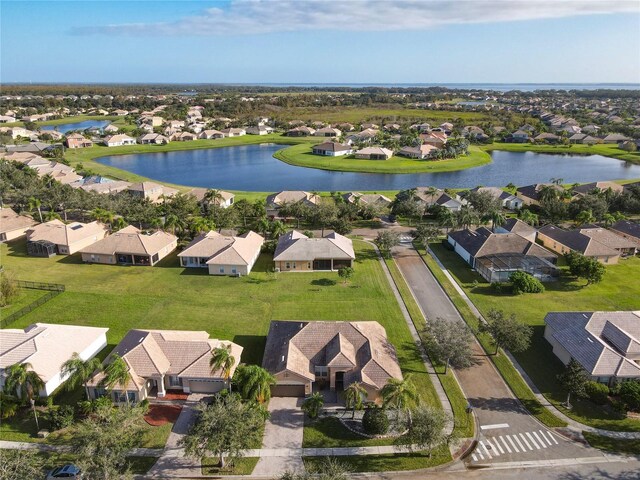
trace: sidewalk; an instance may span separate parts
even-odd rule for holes
[[[583,424],[572,419],[557,408],[547,400],[511,353],[505,352],[512,363],[534,394],[536,398],[543,406],[551,411],[556,416],[567,423],[570,429],[579,432],[584,431],[611,438],[625,440],[631,440],[640,439],[640,432],[623,432],[600,429]],[[435,261],[456,290],[475,315],[484,322],[484,318],[471,300],[432,251],[428,248],[428,252]]]

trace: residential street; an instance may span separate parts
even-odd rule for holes
[[[455,371],[459,382],[477,417],[480,428],[478,448],[466,459],[470,465],[482,465],[520,461],[561,459],[570,458],[574,459],[604,456],[601,452],[567,440],[556,432],[545,427],[529,414],[512,394],[491,361],[485,354],[478,342],[474,340],[473,347],[476,363],[469,368]],[[394,257],[417,301],[427,318],[441,317],[450,321],[464,322],[457,310],[414,248],[409,244],[404,244],[394,249]]]

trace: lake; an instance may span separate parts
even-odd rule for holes
[[[565,183],[583,183],[617,179],[640,178],[640,166],[598,155],[578,156],[498,151],[492,152],[493,162],[489,165],[453,172],[406,174],[379,174],[329,171],[290,165],[273,158],[272,154],[286,145],[262,144],[182,151],[121,155],[98,158],[98,162],[160,181],[188,186],[246,191],[274,191],[287,190],[332,191],[366,190],[371,191],[408,189],[418,186],[434,186],[442,188],[472,188],[479,185],[490,186],[503,186],[512,183],[519,186],[548,181],[552,178],[562,178]]]
[[[65,134],[70,131],[79,130],[84,130],[90,128],[97,128],[101,129],[105,127],[112,122],[108,120],[87,120],[80,122],[70,123],[55,125],[48,125],[40,127],[43,130],[55,130],[63,134]]]

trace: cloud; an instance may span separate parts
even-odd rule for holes
[[[77,27],[70,32],[77,35],[105,34],[110,35],[155,36],[212,36],[249,35],[299,31],[384,31],[425,30],[447,25],[462,24],[506,22],[616,13],[640,13],[640,2],[634,0],[419,0],[232,0],[227,8],[210,8],[197,15],[186,16],[172,22],[123,24]]]

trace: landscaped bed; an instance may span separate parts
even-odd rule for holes
[[[148,413],[143,417],[146,423],[152,426],[161,426],[170,423],[175,423],[183,407],[177,405],[173,405],[151,404]]]

